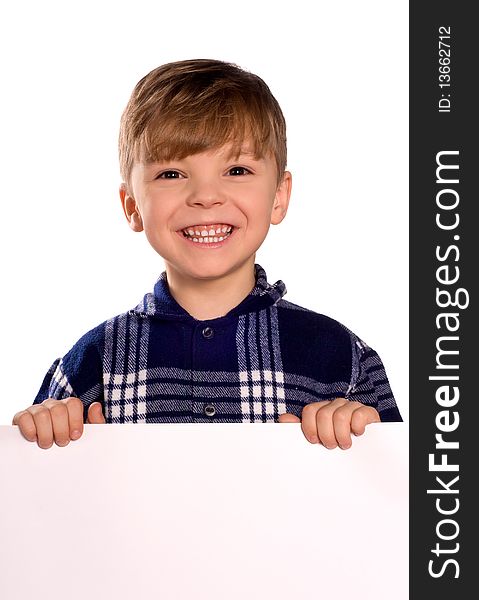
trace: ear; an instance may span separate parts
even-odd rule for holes
[[[285,171],[281,182],[277,189],[273,205],[271,216],[271,224],[279,224],[285,217],[288,209],[292,186],[292,175],[289,171]]]
[[[138,232],[143,231],[143,224],[140,212],[139,211],[135,198],[129,194],[126,183],[122,183],[119,188],[119,192],[123,210],[130,227],[133,231]]]

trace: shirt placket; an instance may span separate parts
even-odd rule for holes
[[[205,387],[208,383],[200,374],[211,370],[211,355],[213,354],[214,346],[221,343],[218,327],[202,322],[195,326],[193,334],[192,369],[193,422],[214,422],[218,409],[213,398],[208,398],[205,393]]]

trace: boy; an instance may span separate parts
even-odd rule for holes
[[[133,232],[144,231],[151,246],[164,259],[166,268],[150,293],[134,309],[113,318],[86,333],[62,359],[57,359],[48,372],[33,405],[12,418],[25,437],[46,449],[56,442],[60,447],[81,436],[84,423],[167,422],[299,422],[308,441],[330,447],[350,448],[352,433],[360,436],[371,421],[402,421],[379,356],[344,326],[329,318],[281,299],[287,290],[281,280],[270,286],[264,270],[254,262],[255,254],[267,235],[270,224],[280,224],[287,212],[293,178],[286,169],[286,126],[281,109],[265,83],[258,77],[231,64],[215,60],[184,60],[160,66],[138,82],[122,115],[119,142],[121,176],[120,197],[125,216]]]

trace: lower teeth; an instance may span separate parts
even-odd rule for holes
[[[219,240],[218,236],[211,237],[207,236],[202,237],[198,238],[185,233],[184,234],[185,237],[191,240],[195,243],[217,243],[224,240],[231,235],[231,231],[224,234],[222,235],[223,239]],[[196,242],[194,241],[196,238]]]

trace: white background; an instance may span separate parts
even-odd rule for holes
[[[408,414],[408,147],[408,6],[406,1],[276,2],[245,1],[234,3],[212,0],[171,3],[148,0],[74,3],[29,1],[3,4],[0,10],[1,93],[0,103],[1,216],[1,344],[2,394],[0,424],[10,424],[13,414],[31,404],[46,371],[56,357],[64,354],[83,333],[110,317],[133,307],[152,286],[165,266],[142,235],[132,233],[124,219],[118,196],[117,138],[120,115],[137,80],[164,62],[193,58],[214,58],[233,62],[263,77],[282,107],[288,125],[288,168],[293,174],[293,189],[289,213],[281,225],[273,228],[255,260],[265,268],[271,284],[281,278],[289,289],[285,299],[335,318],[349,327],[381,355],[400,409],[406,421]]]

